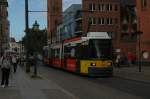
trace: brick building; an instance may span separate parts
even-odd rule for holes
[[[138,30],[142,32],[141,37],[140,35],[141,50],[142,54],[148,59],[144,59],[142,60],[150,61],[150,27],[149,29],[150,23],[150,1],[148,0],[136,0],[137,6],[138,23]],[[139,44],[137,44],[137,49],[139,46]]]
[[[2,51],[6,46],[8,42],[9,38],[8,40],[9,36],[9,26],[8,15],[8,11],[7,10],[8,4],[7,0],[0,0],[0,52],[2,52]]]
[[[120,0],[82,0],[83,10],[83,33],[86,34],[88,32],[108,32],[111,37],[112,37],[113,41],[113,45],[115,50],[118,50],[120,47],[119,43],[120,39]]]
[[[48,11],[48,17],[47,15],[48,19],[48,42],[49,44],[53,42],[56,42],[56,35],[57,27],[61,22],[62,24],[62,0],[48,0],[47,5],[48,3],[48,9],[47,7]]]
[[[137,29],[137,21],[136,8],[136,4],[135,0],[121,0],[121,18],[120,16],[121,21],[120,28],[121,26],[120,37],[120,48],[122,53],[126,56],[127,56],[129,52],[133,54],[135,57],[136,55],[136,49],[137,37],[136,33]]]

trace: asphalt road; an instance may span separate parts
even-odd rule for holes
[[[138,82],[130,80],[115,77],[111,78],[94,78],[84,77],[70,73],[57,69],[56,69],[41,65],[41,66],[38,67],[38,73],[44,77],[44,78],[52,81],[61,87],[65,90],[69,91],[69,92],[78,97],[80,98],[78,99],[150,99],[150,84],[146,83]]]

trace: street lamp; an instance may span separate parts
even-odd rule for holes
[[[136,32],[136,33],[138,37],[138,48],[139,46],[138,50],[139,48],[138,57],[139,61],[138,62],[139,68],[139,72],[141,72],[141,37],[140,37],[143,32],[139,30],[139,31]]]
[[[28,0],[25,0],[25,28],[26,36],[28,39],[29,26],[29,19],[28,6]],[[28,48],[26,48],[26,72],[30,72],[29,60],[28,57],[29,57]]]

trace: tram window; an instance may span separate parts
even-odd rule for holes
[[[84,45],[80,46],[80,55],[82,59],[88,59],[91,58],[89,59],[93,58],[96,59],[94,58],[105,59],[109,59],[111,56],[111,40],[90,40],[90,41],[89,45]]]
[[[52,53],[52,57],[59,58],[60,53],[60,49],[53,49],[50,51],[52,51],[51,55]]]
[[[55,57],[59,58],[60,53],[60,49],[55,49]]]
[[[51,49],[51,53],[52,57],[55,57],[55,50],[53,49]]]
[[[68,58],[66,57],[75,58],[77,53],[76,48],[76,46],[70,47],[72,46],[65,46],[64,49],[64,57]]]
[[[71,57],[75,57],[75,48],[72,48],[71,51]]]

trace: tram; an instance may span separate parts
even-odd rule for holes
[[[52,44],[49,48],[49,55],[44,55],[44,63],[47,64],[47,62],[48,62],[50,67],[51,66],[58,68],[63,69],[67,71],[84,75],[93,76],[112,76],[113,72],[112,59],[112,42],[111,38],[108,34],[107,32],[90,32],[86,35],[88,36],[78,37],[67,39],[60,43],[54,44]],[[46,56],[50,56],[48,57],[46,59]],[[47,60],[49,59],[49,62]]]

